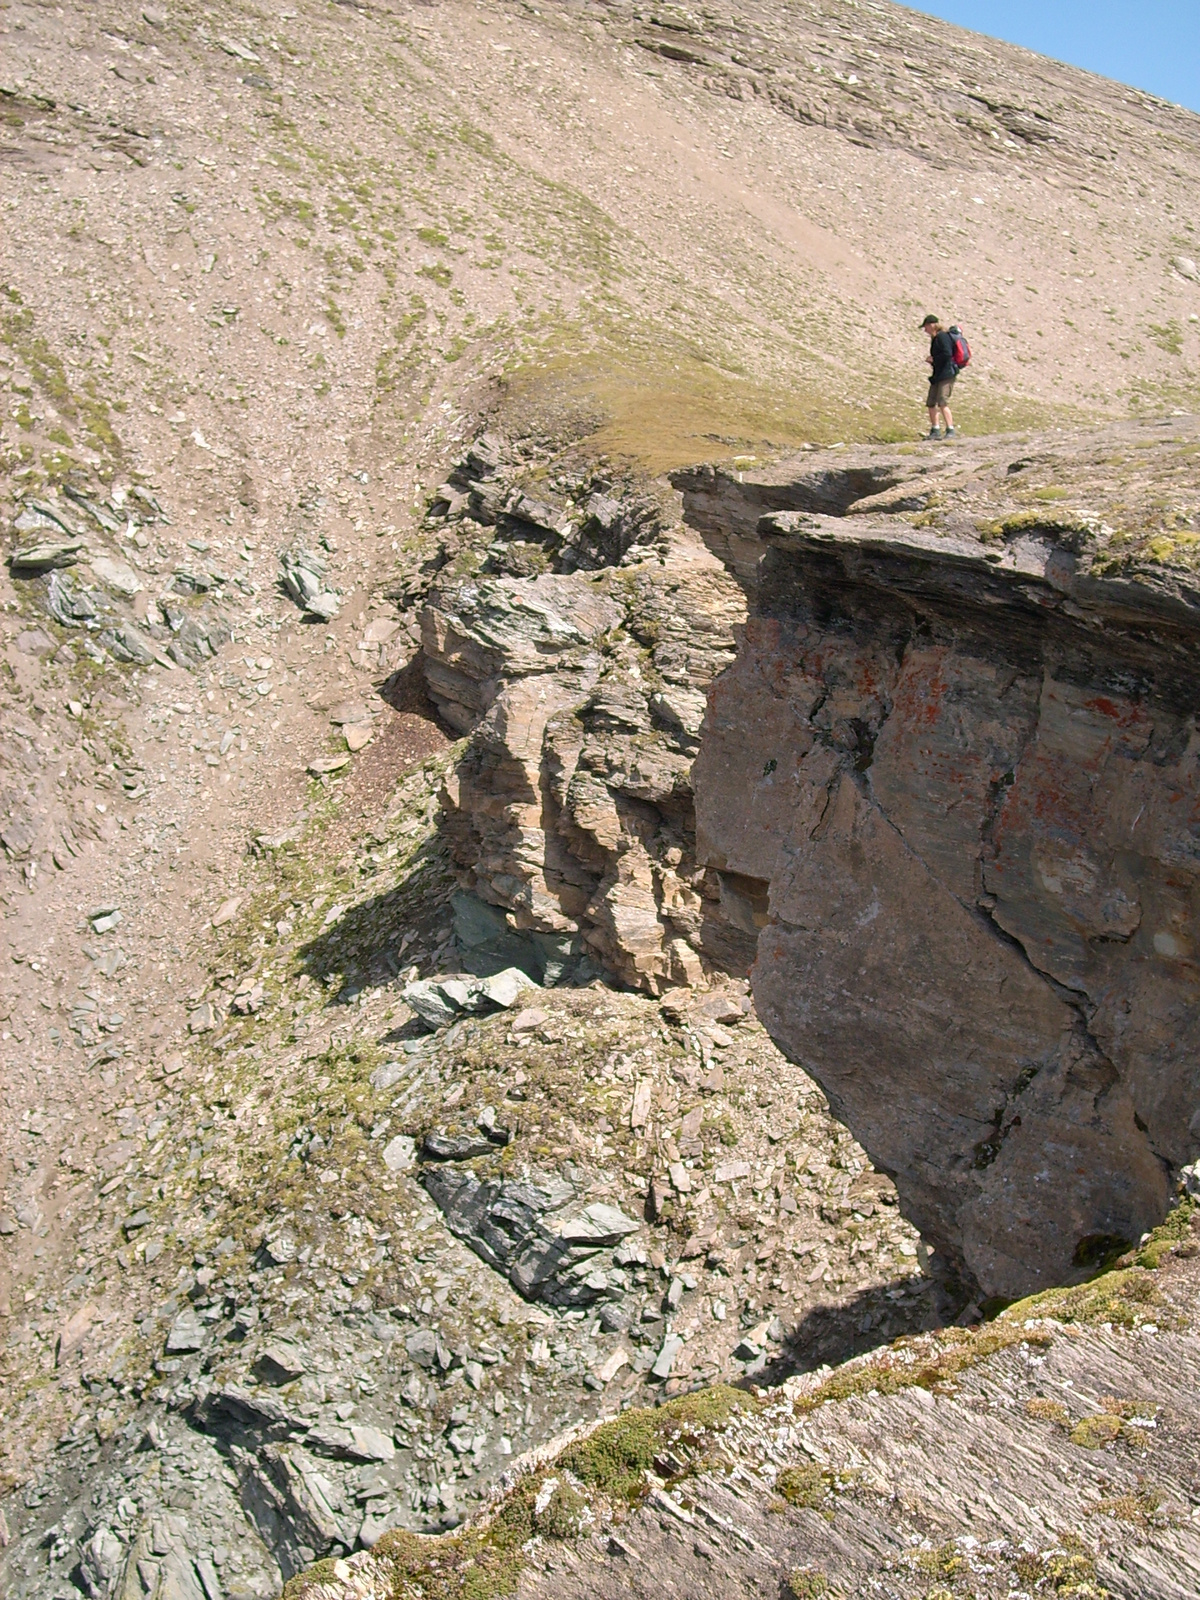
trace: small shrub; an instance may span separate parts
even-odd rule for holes
[[[826,1498],[828,1485],[827,1475],[822,1468],[815,1464],[808,1464],[787,1469],[778,1476],[775,1486],[777,1491],[790,1505],[812,1509],[822,1509]]]
[[[1070,1422],[1070,1417],[1065,1407],[1057,1402],[1039,1397],[1035,1397],[1027,1401],[1024,1408],[1027,1415],[1043,1420],[1050,1421],[1066,1428]]]
[[[789,1574],[787,1580],[787,1588],[792,1600],[820,1600],[831,1595],[829,1579],[823,1572],[815,1569],[793,1569]]]
[[[1073,1428],[1069,1436],[1072,1443],[1087,1449],[1096,1449],[1101,1448],[1117,1439],[1122,1431],[1123,1423],[1121,1417],[1107,1413],[1099,1413],[1080,1419]]]

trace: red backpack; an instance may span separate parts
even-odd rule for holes
[[[957,326],[952,325],[948,330],[953,342],[953,361],[956,373],[961,371],[968,366],[971,360],[971,351],[966,337]]]

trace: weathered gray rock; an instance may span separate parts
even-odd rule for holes
[[[382,1158],[385,1165],[390,1171],[399,1172],[408,1170],[416,1163],[416,1144],[412,1136],[398,1135],[389,1141],[382,1151]]]
[[[501,921],[489,931],[486,914],[458,905],[465,960],[526,943],[517,960],[549,983],[587,977],[586,960],[597,960],[630,985],[656,992],[666,985],[704,981],[696,943],[703,915],[701,887],[691,859],[691,764],[707,686],[732,657],[733,629],[745,612],[738,586],[695,537],[663,539],[659,559],[634,566],[623,583],[579,573],[472,585],[433,596],[425,614],[424,657],[430,692],[456,728],[475,728],[468,751],[444,789],[443,804],[457,862],[475,907],[494,907]]]
[[[500,1009],[510,1009],[539,986],[519,968],[511,967],[487,977],[464,979],[453,978],[420,980],[405,986],[403,999],[426,1024],[435,1029],[449,1025],[462,1015],[486,1013]]]
[[[207,1341],[207,1333],[194,1311],[188,1308],[179,1313],[172,1324],[167,1337],[165,1348],[168,1355],[191,1353],[203,1349]]]
[[[121,1541],[107,1525],[100,1525],[82,1548],[79,1566],[79,1573],[87,1593],[95,1600],[106,1600],[124,1565],[125,1548]]]
[[[625,1283],[620,1273],[613,1274],[612,1249],[641,1226],[616,1208],[598,1201],[577,1210],[575,1189],[557,1178],[539,1183],[497,1179],[480,1180],[471,1172],[445,1166],[425,1169],[421,1182],[444,1213],[449,1228],[490,1265],[507,1276],[522,1297],[561,1306],[583,1305],[619,1292]]]
[[[263,1347],[255,1364],[255,1373],[262,1381],[275,1385],[287,1384],[301,1377],[307,1369],[305,1357],[297,1347],[282,1340],[274,1340]]]
[[[232,1456],[241,1481],[242,1502],[287,1579],[310,1564],[312,1551],[318,1556],[350,1548],[355,1532],[338,1517],[341,1499],[332,1482],[302,1447],[268,1444],[254,1454],[233,1447]]]
[[[79,538],[55,538],[24,546],[10,556],[10,568],[14,576],[30,576],[53,569],[70,566],[85,558],[87,551],[86,541]]]
[[[303,611],[328,623],[335,617],[340,607],[340,596],[325,584],[328,566],[324,558],[305,548],[280,553],[281,581],[285,590]]]

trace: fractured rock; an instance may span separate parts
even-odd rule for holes
[[[539,1183],[490,1178],[480,1181],[472,1172],[442,1167],[426,1169],[420,1181],[444,1213],[449,1228],[485,1261],[506,1276],[524,1298],[562,1306],[586,1304],[621,1290],[623,1278],[612,1275],[612,1249],[640,1227],[616,1208],[599,1201],[574,1211],[575,1191],[569,1184],[553,1178]]]
[[[512,967],[488,977],[462,980],[454,978],[420,980],[405,986],[402,998],[430,1028],[437,1029],[448,1025],[462,1015],[485,1013],[498,1009],[509,1009],[539,985],[518,968]]]
[[[705,906],[690,856],[691,807],[690,766],[707,686],[732,656],[733,628],[744,613],[739,588],[697,540],[678,537],[665,544],[663,561],[633,567],[627,585],[575,572],[463,585],[434,593],[425,612],[423,657],[430,693],[456,729],[474,728],[471,744],[445,789],[443,803],[464,891],[505,920],[488,933],[485,915],[458,905],[466,954],[525,940],[528,956],[517,956],[548,982],[583,981],[587,959],[597,959],[630,985],[655,993],[668,984],[703,982],[697,947]],[[649,648],[652,677],[637,662],[641,647]]]

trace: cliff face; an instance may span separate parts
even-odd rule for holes
[[[696,866],[690,773],[710,682],[733,658],[733,628],[746,614],[739,586],[693,532],[626,495],[621,502],[577,488],[549,507],[505,485],[503,468],[488,483],[499,513],[484,565],[465,548],[436,584],[422,612],[423,666],[430,693],[450,726],[473,735],[443,794],[443,812],[463,887],[456,900],[456,933],[465,965],[481,973],[515,961],[543,983],[579,980],[604,969],[645,993],[704,981],[701,957],[707,923],[728,965],[745,970],[754,948],[706,899],[705,874]],[[478,484],[463,526],[465,542],[482,511]],[[534,549],[544,570],[518,577]],[[730,938],[747,946],[730,958]]]
[[[773,512],[758,521],[757,603],[735,665],[715,683],[695,773],[698,860],[767,907],[752,982],[760,1016],[780,1047],[815,1076],[874,1160],[894,1176],[910,1217],[991,1296],[1079,1278],[1117,1239],[1134,1240],[1163,1214],[1173,1173],[1200,1144],[1200,1071],[1196,1063],[1198,829],[1195,585],[1186,559],[1158,566],[1092,514],[993,510],[1004,467],[978,462],[941,485],[945,511],[934,518]],[[761,499],[762,487],[712,475],[684,489],[714,543],[721,500]]]

